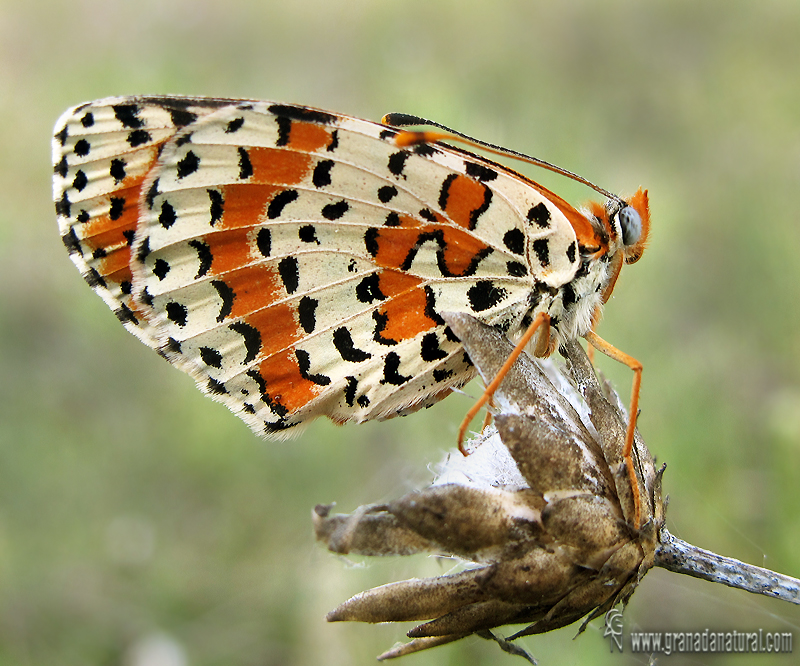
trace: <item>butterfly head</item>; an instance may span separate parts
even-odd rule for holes
[[[623,263],[633,264],[642,256],[648,240],[650,224],[649,205],[647,191],[640,188],[634,195],[626,199],[613,198],[606,206],[592,201],[588,211],[593,221],[598,248],[597,254],[608,254],[610,259],[607,281],[602,291],[602,299],[605,303],[612,293]]]
[[[648,239],[650,223],[648,195],[646,190],[640,188],[634,195],[625,200],[612,217],[611,221],[622,244],[621,248],[624,254],[625,263],[635,263],[642,256]]]

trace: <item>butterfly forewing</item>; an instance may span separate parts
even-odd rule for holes
[[[298,106],[232,101],[185,102],[182,116],[159,98],[132,98],[80,108],[65,119],[62,143],[56,136],[56,199],[69,198],[69,211],[60,206],[62,233],[84,275],[98,275],[104,284],[93,284],[113,310],[132,313],[127,327],[196,379],[202,389],[234,410],[257,432],[280,435],[287,429],[323,414],[340,421],[380,418],[435,400],[474,374],[460,344],[437,313],[462,310],[514,332],[532,306],[535,285],[559,286],[570,280],[578,267],[574,232],[560,210],[525,180],[481,158],[440,145],[401,149],[392,141],[396,131],[379,124]],[[124,214],[113,221],[111,212],[114,198],[124,198]],[[133,147],[130,137],[133,130],[145,131],[151,139]],[[92,144],[91,157],[80,155],[82,139]],[[91,126],[80,120],[88,108],[97,120]],[[86,174],[90,184],[80,188],[78,172]],[[115,108],[127,104],[121,121]],[[141,127],[125,126],[134,117]]]

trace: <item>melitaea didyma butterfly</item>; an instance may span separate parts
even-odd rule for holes
[[[280,437],[322,414],[340,423],[385,418],[431,404],[474,377],[474,370],[460,343],[438,314],[445,311],[467,312],[515,337],[539,323],[537,354],[549,355],[563,338],[588,337],[595,346],[604,344],[591,330],[624,262],[636,261],[643,251],[649,224],[647,193],[640,190],[626,202],[598,188],[609,200],[582,213],[539,184],[489,159],[438,142],[442,135],[418,133],[303,106],[254,101],[163,96],[110,98],[73,107],[57,122],[53,147],[55,203],[63,241],[80,272],[133,334],[191,376],[205,393],[224,403],[260,435]]]

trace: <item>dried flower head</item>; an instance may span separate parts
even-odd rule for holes
[[[455,454],[434,485],[386,504],[364,505],[351,514],[331,514],[331,506],[317,506],[313,515],[316,534],[333,552],[372,555],[393,555],[426,552],[458,557],[471,564],[458,574],[392,583],[356,595],[331,612],[327,620],[372,622],[425,621],[407,633],[414,640],[382,654],[379,659],[396,657],[457,640],[473,633],[494,638],[508,651],[526,655],[521,649],[486,632],[501,625],[527,623],[527,627],[507,639],[549,631],[586,617],[584,624],[629,598],[643,576],[652,567],[663,518],[660,479],[647,448],[637,434],[634,450],[637,484],[632,484],[622,460],[627,417],[613,389],[599,383],[581,346],[569,341],[561,350],[568,362],[566,372],[548,369],[523,354],[495,394],[495,426],[473,443],[469,458]],[[500,332],[462,313],[444,316],[486,382],[494,376],[514,346]],[[635,525],[635,505],[641,506],[641,526]]]

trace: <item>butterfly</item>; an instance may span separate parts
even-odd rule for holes
[[[479,148],[498,149],[455,132],[414,132],[396,127],[422,120],[395,114],[378,123],[304,106],[252,100],[167,96],[109,98],[72,107],[57,122],[53,140],[54,199],[62,240],[78,270],[132,334],[195,379],[202,392],[226,405],[260,435],[282,439],[323,414],[338,423],[387,418],[433,404],[476,374],[460,342],[439,314],[446,311],[466,312],[514,337],[537,328],[536,354],[546,357],[565,339],[596,336],[592,329],[623,265],[641,257],[649,230],[648,192],[640,190],[626,201],[592,185],[608,199],[581,212],[557,195],[520,173],[450,143],[460,140]],[[537,159],[533,163],[587,181]]]

